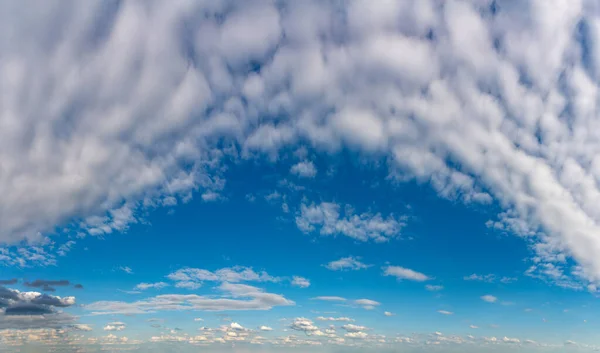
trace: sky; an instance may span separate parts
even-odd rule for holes
[[[600,56],[600,6],[596,0],[349,0],[345,1],[229,0],[120,1],[116,0],[0,1],[0,352],[411,352],[588,352],[600,350]]]

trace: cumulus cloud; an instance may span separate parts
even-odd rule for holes
[[[383,268],[384,272],[384,276],[393,276],[400,280],[408,280],[421,282],[429,280],[431,278],[426,275],[422,273],[409,269],[398,266],[388,266]]]
[[[295,318],[291,325],[290,326],[291,329],[304,332],[304,333],[309,334],[320,331],[319,330],[319,328],[310,320],[306,318],[301,317],[299,318]]]
[[[318,230],[321,235],[344,235],[360,241],[367,241],[372,240],[376,242],[385,242],[400,234],[400,231],[405,224],[402,218],[398,219],[391,215],[384,219],[379,213],[373,214],[369,212],[365,212],[361,214],[354,214],[351,209],[347,207],[342,214],[340,204],[328,202],[323,202],[319,204],[302,204],[299,213],[296,218],[296,224],[300,230],[307,234]]]
[[[252,268],[240,266],[236,266],[234,267],[220,269],[214,272],[205,269],[189,268],[184,268],[167,275],[167,278],[176,282],[175,286],[179,288],[195,289],[200,287],[204,281],[215,282],[229,282],[233,283],[240,282],[277,282],[281,281],[281,278],[271,276],[264,271],[259,272],[255,272]]]
[[[61,313],[58,309],[69,307],[75,305],[75,297],[70,296],[66,297],[54,296],[37,292],[25,292],[0,286],[0,329],[13,328],[17,328],[21,329],[28,328],[62,327],[68,324],[72,324],[75,318],[68,314]]]
[[[291,283],[294,286],[302,288],[306,288],[310,286],[310,281],[307,279],[303,277],[297,276],[293,276]]]
[[[309,161],[304,161],[296,164],[291,167],[290,172],[291,173],[299,176],[305,178],[313,178],[317,175],[317,170],[313,162]]]
[[[332,261],[328,263],[325,267],[329,269],[334,271],[347,270],[357,270],[369,268],[372,265],[367,265],[361,262],[359,257],[355,257],[350,256],[348,257],[341,258],[338,260]]]
[[[125,323],[121,322],[113,322],[109,323],[105,326],[103,328],[104,331],[121,331],[125,329],[126,327]]]
[[[272,331],[273,329],[271,327],[267,326],[263,326],[265,325],[259,327],[260,332],[261,331]]]
[[[593,283],[600,281],[600,201],[596,94],[599,88],[598,12],[594,1],[561,1],[552,4],[524,1],[503,4],[499,12],[481,1],[444,2],[428,1],[373,4],[359,0],[341,7],[338,2],[189,2],[115,3],[98,0],[91,2],[44,3],[37,11],[29,11],[26,5],[1,4],[1,32],[16,34],[0,39],[3,105],[0,115],[0,195],[0,241],[15,244],[25,239],[36,241],[64,224],[95,235],[124,231],[138,218],[138,209],[156,207],[169,197],[186,199],[196,192],[210,199],[226,186],[218,171],[224,156],[276,155],[302,140],[327,153],[351,147],[367,156],[386,156],[391,180],[428,182],[440,196],[468,203],[489,204],[494,198],[504,211],[489,223],[490,228],[529,237],[539,264],[549,263],[563,267],[560,257],[570,256],[584,268],[574,274],[565,266],[566,276]],[[386,240],[399,233],[401,220],[368,214],[342,216],[329,204],[304,205],[296,223],[304,231],[347,235],[360,240]],[[56,30],[56,17],[47,13],[60,14],[61,30]],[[224,141],[233,146],[232,151],[220,148]],[[99,21],[96,14],[108,14]]]
[[[343,329],[349,332],[355,332],[364,331],[368,330],[368,328],[364,326],[357,325],[351,324],[344,324],[346,325],[342,325],[342,329]]]

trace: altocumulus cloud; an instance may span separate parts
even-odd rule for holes
[[[0,68],[2,104],[0,114],[0,241],[16,244],[25,239],[36,241],[59,226],[71,226],[96,236],[126,229],[137,220],[139,208],[171,204],[199,192],[207,200],[217,200],[226,183],[218,168],[225,158],[250,158],[264,153],[275,157],[294,144],[304,141],[320,151],[334,152],[349,146],[367,157],[386,155],[390,179],[426,181],[443,197],[483,205],[496,200],[503,210],[488,226],[531,237],[536,260],[529,273],[564,286],[593,289],[600,280],[600,159],[597,152],[598,126],[596,98],[600,76],[600,24],[595,0],[502,2],[498,8],[481,1],[332,2],[294,1],[125,2],[114,8],[114,3],[98,0],[82,2],[42,2],[32,11],[21,2],[0,3],[0,32],[14,35],[1,37]],[[401,221],[391,216],[326,214],[332,205],[306,204],[296,222],[303,231],[346,235],[359,240],[385,241],[398,234]],[[581,265],[565,267],[564,256],[570,256]],[[311,176],[310,168],[298,168],[298,175]],[[583,284],[564,281],[565,275]]]

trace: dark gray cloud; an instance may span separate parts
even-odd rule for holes
[[[84,288],[82,284],[75,284],[73,287],[77,289],[82,289]]]
[[[19,281],[15,278],[11,279],[3,280],[0,280],[0,285],[10,285],[15,284]]]
[[[6,316],[13,315],[41,315],[54,313],[50,306],[31,303],[20,303],[6,308],[5,313]]]

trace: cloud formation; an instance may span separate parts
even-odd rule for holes
[[[430,277],[422,273],[409,269],[398,266],[388,266],[383,268],[384,272],[384,276],[393,276],[400,280],[408,280],[421,282],[425,281],[430,280]]]
[[[553,264],[585,284],[600,282],[600,196],[597,145],[597,98],[600,64],[598,13],[594,0],[558,1],[551,6],[532,0],[491,5],[480,1],[439,1],[395,2],[354,1],[344,6],[337,2],[188,2],[116,3],[106,1],[45,3],[34,12],[8,2],[0,6],[0,32],[16,34],[1,38],[2,109],[0,113],[0,195],[0,240],[13,245],[23,240],[37,241],[61,226],[71,226],[94,236],[124,231],[138,219],[137,209],[157,207],[199,192],[205,200],[215,200],[226,185],[217,168],[225,155],[249,158],[258,154],[278,155],[288,146],[304,142],[320,151],[333,152],[349,147],[367,156],[386,156],[391,180],[427,182],[442,197],[486,205],[495,200],[504,211],[487,225],[530,238],[537,260],[531,271],[545,277],[543,264]],[[384,241],[398,234],[402,221],[369,214],[341,216],[330,204],[307,204],[301,212],[298,224],[303,231],[347,235],[356,239]],[[582,266],[574,271],[558,260],[568,255]],[[227,141],[236,153],[218,147]],[[54,31],[59,17],[62,30]]]
[[[328,263],[325,267],[329,269],[334,271],[347,270],[356,270],[365,269],[371,267],[371,265],[367,265],[361,262],[359,258],[350,256],[348,257],[340,258],[339,260],[335,260]]]

